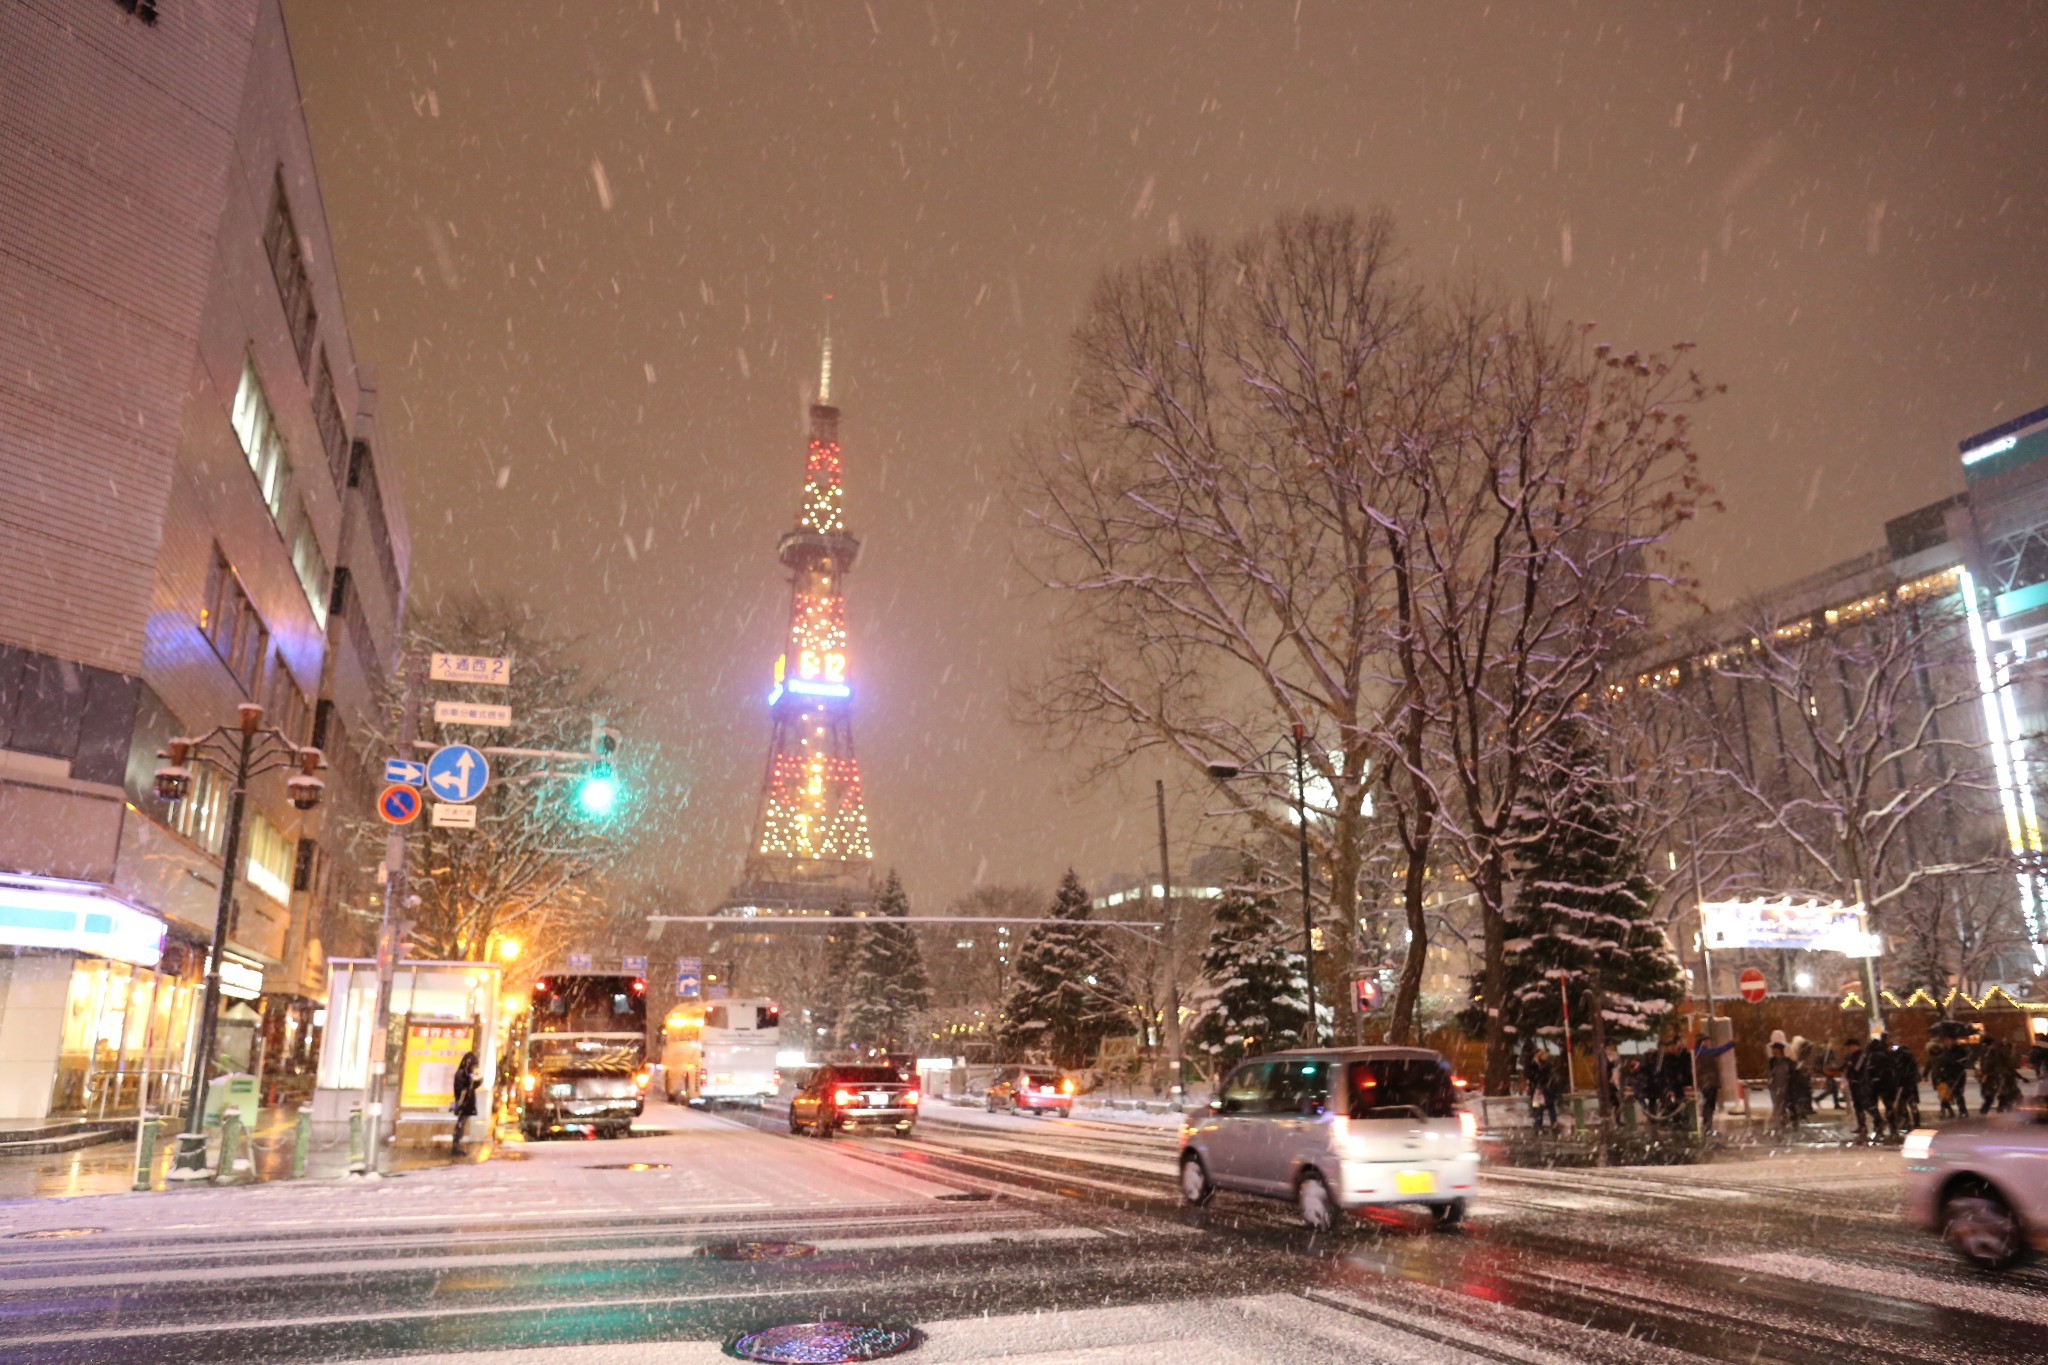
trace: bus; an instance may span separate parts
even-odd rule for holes
[[[671,1100],[700,1104],[716,1101],[737,1101],[758,1104],[778,1091],[780,1080],[775,1061],[780,1039],[778,1005],[772,1000],[758,998],[687,1002],[673,1010],[664,1025],[663,1048],[664,1086]]]
[[[517,1111],[522,1134],[531,1140],[563,1132],[592,1132],[605,1137],[625,1136],[642,1110],[651,1075],[647,1063],[646,981],[631,975],[580,972],[549,974],[535,982],[527,1014]]]

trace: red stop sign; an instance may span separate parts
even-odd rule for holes
[[[1754,1004],[1761,1003],[1767,996],[1767,984],[1764,974],[1756,968],[1748,968],[1742,971],[1738,979],[1738,988],[1742,997],[1746,1002]]]

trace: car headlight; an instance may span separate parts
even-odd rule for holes
[[[1908,1161],[1928,1160],[1937,1130],[1924,1128],[1911,1131],[1904,1140],[1901,1151],[1902,1157]]]

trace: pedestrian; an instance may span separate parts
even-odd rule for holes
[[[1678,1034],[1674,1033],[1665,1040],[1658,1059],[1661,1086],[1665,1099],[1665,1118],[1675,1119],[1682,1114],[1687,1090],[1693,1083],[1692,1059]]]
[[[1930,1039],[1927,1056],[1927,1075],[1936,1090],[1940,1105],[1939,1116],[1943,1119],[1968,1116],[1968,1103],[1964,1090],[1967,1074],[1963,1049],[1957,1041],[1949,1038]]]
[[[1780,1134],[1789,1131],[1793,1123],[1792,1091],[1796,1079],[1797,1065],[1787,1052],[1787,1045],[1781,1041],[1774,1041],[1770,1044],[1767,1068],[1767,1083],[1772,1105],[1772,1129]]]
[[[1522,1069],[1527,1090],[1533,1129],[1540,1134],[1547,1126],[1554,1132],[1558,1126],[1557,1087],[1555,1075],[1547,1055],[1531,1049],[1524,1057]]]
[[[1979,1114],[1989,1114],[1995,1106],[2000,1113],[2010,1111],[2019,1098],[2019,1073],[2010,1048],[2002,1039],[1990,1038],[1984,1042],[1979,1058],[1979,1085],[1982,1102]],[[1962,1108],[1967,1113],[1966,1100]]]
[[[454,1127],[451,1145],[451,1155],[462,1155],[466,1123],[477,1114],[477,1070],[479,1064],[477,1054],[472,1050],[464,1053],[454,1073],[451,1112],[454,1117]]]
[[[1872,1067],[1876,1074],[1878,1099],[1884,1114],[1885,1136],[1896,1138],[1917,1124],[1917,1095],[1920,1075],[1917,1062],[1909,1048],[1901,1044],[1895,1044],[1886,1031],[1880,1034],[1873,1047]]]
[[[1802,1037],[1795,1037],[1789,1049],[1795,1068],[1790,1094],[1792,1117],[1795,1125],[1803,1123],[1812,1117],[1814,1111],[1813,1088],[1813,1060],[1815,1053],[1814,1044]]]
[[[1874,1059],[1862,1040],[1853,1038],[1846,1041],[1843,1068],[1844,1084],[1849,1093],[1855,1117],[1857,1140],[1866,1140],[1873,1135],[1882,1136],[1882,1128],[1878,1100],[1878,1085]]]
[[[1697,1095],[1702,1135],[1712,1135],[1719,1104],[1721,1080],[1718,1059],[1734,1049],[1734,1040],[1711,1046],[1704,1036],[1696,1035],[1691,1051],[1695,1090]]]
[[[2048,1018],[2034,1017],[2030,1022],[2032,1033],[2032,1043],[2027,1056],[2027,1066],[2032,1069],[2037,1086],[2037,1097],[2048,1103]]]
[[[1829,1042],[1821,1050],[1817,1064],[1824,1084],[1820,1100],[1832,1100],[1833,1108],[1838,1111],[1843,1107],[1842,1066],[1842,1055],[1836,1044]]]

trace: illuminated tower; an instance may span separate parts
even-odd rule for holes
[[[796,526],[780,538],[777,557],[792,574],[789,625],[782,654],[775,660],[769,702],[773,731],[758,814],[742,880],[719,909],[736,913],[825,911],[847,901],[862,906],[868,901],[872,851],[851,727],[852,679],[844,607],[844,582],[858,555],[859,541],[844,528],[837,408],[830,405],[831,346],[827,331],[818,399],[810,408],[806,484]]]

